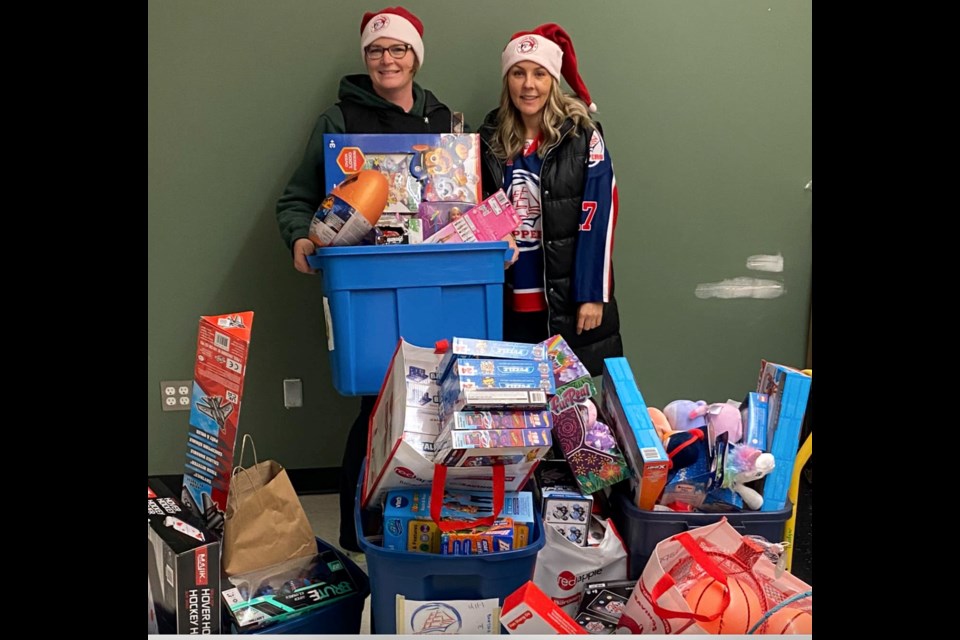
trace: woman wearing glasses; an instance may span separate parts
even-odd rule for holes
[[[502,187],[523,219],[514,234],[521,256],[507,277],[503,334],[505,340],[536,343],[560,333],[593,376],[602,374],[603,358],[623,356],[617,304],[613,294],[612,250],[618,209],[618,197],[612,163],[601,132],[588,113],[597,110],[579,74],[572,42],[561,26],[550,23],[514,35],[501,54],[502,89],[499,108],[489,112],[480,130],[483,153],[482,185],[487,193]],[[561,76],[574,89],[576,96],[564,95],[560,89]]]
[[[402,7],[391,7],[375,13],[366,12],[361,20],[361,54],[366,65],[367,74],[346,75],[340,80],[339,101],[320,116],[311,135],[302,161],[277,202],[276,214],[281,236],[291,251],[294,269],[303,273],[316,273],[305,260],[316,248],[308,236],[309,225],[327,191],[323,172],[324,162],[323,133],[446,133],[451,131],[451,110],[413,80],[424,60],[423,25],[417,17]],[[354,498],[366,445],[368,421],[376,396],[363,396],[361,400],[361,410],[349,433],[343,457],[340,484],[340,546],[347,551],[359,551],[353,519]]]

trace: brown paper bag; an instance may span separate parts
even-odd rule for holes
[[[238,466],[234,468],[227,499],[221,561],[222,570],[228,575],[236,575],[259,569],[295,558],[312,556],[317,553],[316,540],[306,515],[284,468],[273,459],[257,463],[255,447],[249,434],[244,434]],[[246,468],[242,467],[244,448],[249,437],[253,449],[255,465]]]

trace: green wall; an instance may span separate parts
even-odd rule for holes
[[[812,191],[803,188],[812,178],[812,1],[697,0],[535,1],[501,0],[469,1],[407,0],[403,4],[425,21],[425,64],[417,79],[476,126],[499,97],[499,54],[512,33],[552,21],[564,26],[575,42],[582,75],[597,105],[621,191],[614,266],[626,354],[648,405],[661,407],[672,399],[737,400],[753,386],[761,357],[803,366],[810,320]],[[314,0],[150,0],[148,16],[148,417],[148,473],[182,473],[189,413],[161,411],[159,380],[192,379],[198,316],[248,310],[256,311],[239,431],[254,434],[259,453],[291,468],[336,467],[359,402],[333,391],[325,343],[319,278],[297,273],[276,229],[273,206],[300,158],[316,116],[335,100],[339,76],[364,71],[359,51],[359,23],[362,12],[389,6]],[[696,286],[739,277],[767,278],[783,283],[785,294],[773,299],[697,298]],[[304,380],[304,408],[285,410],[281,396],[284,377]],[[783,272],[766,274],[746,268],[749,255],[782,255]]]

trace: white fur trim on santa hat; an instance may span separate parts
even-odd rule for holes
[[[424,62],[424,48],[422,39],[418,31],[410,21],[399,15],[391,13],[382,13],[372,17],[361,33],[361,54],[365,61],[364,48],[379,38],[391,38],[411,45],[421,67]]]
[[[561,70],[563,53],[559,46],[551,40],[535,34],[527,34],[518,37],[508,43],[501,55],[501,77],[504,77],[512,66],[523,61],[531,61],[545,68],[557,81],[561,81]]]

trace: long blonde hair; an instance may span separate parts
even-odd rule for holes
[[[552,81],[548,97],[539,123],[542,139],[537,151],[541,158],[560,141],[560,127],[567,118],[571,119],[575,125],[571,135],[578,136],[578,129],[591,130],[595,127],[584,102],[575,96],[562,94],[557,79],[551,77]],[[491,141],[491,151],[503,161],[516,156],[524,149],[526,129],[520,113],[511,100],[507,76],[504,75],[500,104],[497,114],[497,127]]]

